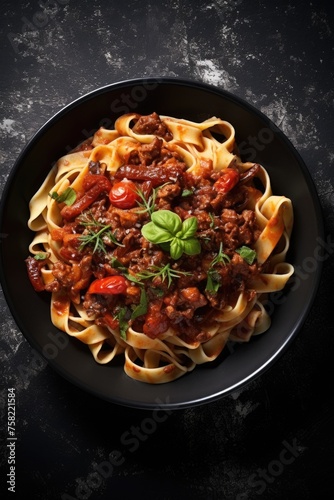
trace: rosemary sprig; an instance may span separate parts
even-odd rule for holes
[[[142,201],[137,201],[138,206],[142,209],[137,212],[140,213],[145,213],[147,212],[150,217],[155,210],[155,204],[158,190],[165,186],[166,185],[171,183],[167,182],[162,185],[152,189],[152,192],[148,198],[147,200],[144,193],[138,186],[136,192],[139,196],[141,200]]]
[[[139,196],[141,200],[142,201],[137,201],[138,206],[142,209],[137,212],[141,213],[145,213],[147,212],[151,217],[151,215],[155,209],[155,204],[157,192],[157,188],[153,188],[152,192],[148,199],[146,199],[144,192],[138,187],[136,191],[136,192]]]
[[[193,274],[189,272],[176,270],[171,268],[169,263],[163,266],[153,266],[149,269],[145,269],[142,271],[132,275],[127,268],[120,263],[116,258],[112,258],[111,263],[112,266],[120,271],[125,275],[127,279],[139,285],[143,285],[142,281],[149,279],[154,279],[161,276],[162,281],[167,280],[169,288],[171,286],[173,278],[178,278],[189,275]]]
[[[223,252],[223,246],[221,242],[220,244],[219,251],[215,258],[212,260],[209,268],[207,274],[207,281],[205,290],[212,293],[216,293],[221,285],[221,277],[215,268],[216,265],[221,263],[225,265],[230,261],[229,256]]]
[[[86,232],[79,237],[79,241],[81,241],[79,248],[80,252],[86,245],[94,245],[93,249],[93,253],[100,251],[106,254],[107,250],[105,244],[106,239],[112,243],[119,246],[124,246],[117,241],[114,235],[110,230],[111,225],[107,224],[103,224],[96,220],[92,214],[88,216],[86,215],[79,218],[80,224],[84,226]]]
[[[152,279],[156,278],[160,276],[163,283],[166,279],[168,283],[168,287],[170,287],[172,283],[173,278],[179,278],[183,276],[191,275],[192,273],[184,271],[175,270],[170,267],[170,263],[165,264],[167,265],[161,267],[157,266],[152,266],[150,271],[149,269],[143,271],[136,274],[136,278],[140,280]]]

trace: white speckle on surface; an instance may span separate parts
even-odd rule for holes
[[[294,112],[294,107],[292,103],[288,101],[284,101],[283,98],[279,98],[270,102],[269,104],[260,106],[261,111],[277,125],[290,140],[296,148],[300,150],[307,149],[311,147],[315,149],[319,148],[319,142],[320,140],[318,131],[316,127],[316,116],[312,115],[303,115],[299,112],[297,116]]]
[[[6,329],[2,329],[2,339],[8,346],[12,353],[13,354],[15,354],[20,346],[23,340],[22,334],[18,331],[16,326],[13,320],[8,320],[10,321],[7,321]]]
[[[108,65],[113,67],[114,68],[121,69],[124,67],[125,63],[122,57],[116,56],[114,55],[117,53],[116,49],[113,55],[110,51],[108,51],[104,53],[104,58],[105,56]]]
[[[108,64],[111,65],[113,63],[113,59],[111,54],[109,51],[104,54],[104,55]]]
[[[312,25],[316,27],[320,39],[326,38],[331,36],[332,34],[332,30],[329,22],[327,17],[324,13],[322,10],[313,12],[312,11],[311,18]]]
[[[237,412],[241,417],[245,417],[249,415],[252,411],[258,407],[260,403],[253,403],[249,401],[244,404],[243,405],[240,401],[236,404],[235,408]]]
[[[5,133],[13,135],[17,135],[17,133],[14,128],[15,121],[11,119],[5,118],[4,118],[0,124],[0,130],[5,132]]]
[[[197,71],[199,76],[207,83],[223,87],[229,91],[235,90],[238,86],[235,77],[231,76],[228,72],[219,65],[218,62],[212,59],[204,59],[195,61]]]

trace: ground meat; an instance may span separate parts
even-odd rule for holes
[[[167,126],[162,122],[158,114],[154,112],[152,114],[145,116],[140,116],[133,127],[133,131],[138,134],[152,134],[165,139],[166,141],[170,141],[173,137]]]

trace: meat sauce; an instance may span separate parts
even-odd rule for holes
[[[210,160],[203,160],[201,176],[189,173],[183,159],[168,143],[173,135],[155,112],[148,116],[138,116],[133,129],[137,134],[152,134],[159,135],[151,143],[137,146],[124,159],[124,163],[112,176],[103,163],[91,162],[81,191],[72,206],[60,205],[64,226],[51,233],[51,237],[61,244],[60,259],[52,268],[54,280],[44,285],[41,276],[42,261],[35,261],[31,256],[26,260],[29,277],[36,291],[59,291],[76,303],[80,302],[98,325],[116,328],[124,322],[151,338],[157,338],[170,327],[187,342],[205,341],[207,335],[201,325],[208,325],[218,311],[227,305],[233,305],[241,292],[246,292],[249,300],[256,294],[251,285],[252,278],[264,270],[255,262],[250,265],[235,251],[244,245],[252,248],[260,233],[254,211],[248,208],[249,197],[261,195],[253,185],[253,178],[260,167],[256,164],[244,174],[233,164],[222,172],[214,171]],[[202,247],[198,255],[183,255],[175,261],[160,245],[151,243],[142,236],[141,228],[150,221],[150,210],[173,210],[182,220],[195,216],[198,224],[196,236]],[[114,206],[108,197],[112,187],[124,179],[131,181],[141,195],[133,207],[124,209]],[[91,282],[110,276],[122,276],[127,283],[123,293],[108,294],[87,292]],[[227,258],[215,265],[213,277],[217,286],[213,289],[207,286],[210,267],[220,248]],[[94,242],[83,244],[84,236],[100,231],[100,245],[94,247]],[[171,281],[156,271],[168,265],[176,273]],[[137,279],[146,274],[146,279]]]

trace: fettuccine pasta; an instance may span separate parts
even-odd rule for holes
[[[286,259],[293,225],[293,208],[290,198],[272,193],[269,174],[262,165],[242,162],[237,153],[234,128],[230,122],[214,117],[199,123],[153,113],[147,116],[130,113],[117,118],[112,130],[101,128],[90,138],[71,152],[60,158],[30,202],[29,227],[34,233],[26,261],[29,278],[36,292],[51,293],[51,320],[56,327],[87,345],[98,364],[111,363],[116,356],[123,356],[125,374],[136,380],[153,384],[170,382],[193,370],[198,365],[216,360],[229,341],[246,342],[253,336],[267,331],[271,323],[265,305],[269,293],[283,289],[295,269]]]

